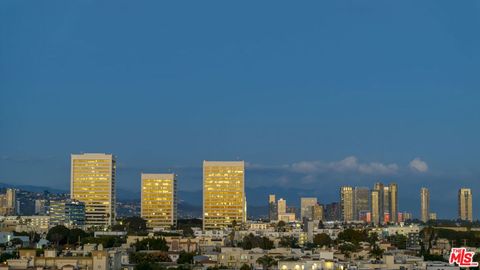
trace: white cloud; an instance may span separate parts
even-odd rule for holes
[[[296,172],[307,173],[313,173],[318,172],[323,165],[323,163],[319,161],[302,161],[300,162],[294,163],[291,165],[291,169]]]
[[[394,163],[390,164],[384,164],[376,162],[371,162],[373,163],[365,164],[360,164],[359,167],[359,171],[368,174],[383,174],[387,175],[389,174],[393,174],[397,172],[399,168],[397,164]]]
[[[303,161],[294,163],[290,166],[291,170],[301,173],[310,174],[314,174],[326,172],[338,172],[343,173],[350,172],[374,175],[390,175],[396,173],[399,169],[398,165],[394,163],[390,164],[385,164],[378,162],[363,163],[359,162],[355,156],[350,156],[338,161],[329,162],[319,161]]]
[[[423,173],[427,172],[429,168],[426,162],[417,157],[418,158],[413,159],[409,164],[409,168],[413,171]]]

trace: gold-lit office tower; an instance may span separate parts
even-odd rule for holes
[[[6,206],[7,208],[11,208],[14,213],[16,210],[16,191],[15,189],[7,188],[6,191]]]
[[[458,193],[458,212],[460,220],[473,221],[472,202],[472,194],[471,189],[467,188],[461,188]]]
[[[85,223],[87,227],[107,227],[113,225],[115,220],[115,206],[116,202],[115,185],[116,166],[115,157],[110,154],[96,154],[87,153],[83,154],[71,154],[71,199],[85,203]]]
[[[427,188],[423,187],[422,186],[420,194],[421,208],[421,221],[423,222],[427,222],[429,219],[429,202],[430,200],[429,191]]]
[[[353,188],[350,186],[344,186],[340,188],[341,209],[343,221],[350,221],[354,220],[354,197]]]
[[[176,177],[174,173],[164,174],[153,174],[141,173],[141,217],[147,221],[147,228],[169,228],[172,226],[176,226],[177,222],[177,194],[176,196],[177,186]]]
[[[317,203],[316,205],[312,206],[313,220],[316,221],[323,221],[324,217],[324,210],[323,205],[321,205]]]
[[[280,198],[277,203],[277,217],[281,215],[282,215],[286,214],[287,210],[286,200],[282,198]]]
[[[389,212],[390,216],[390,222],[395,223],[399,222],[398,221],[398,187],[396,183],[390,183],[389,186],[390,197],[389,195],[390,202],[389,204],[390,210]]]
[[[5,194],[0,194],[0,215],[4,215],[5,216],[10,215],[14,215],[17,213],[16,200],[16,191],[15,189],[7,188]]]
[[[232,226],[233,222],[240,224],[246,222],[246,203],[244,183],[245,168],[244,161],[203,161],[203,230],[221,229]]]
[[[371,203],[371,222],[376,225],[377,225],[381,222],[380,215],[380,204],[381,194],[380,190],[377,190],[375,189],[371,191],[370,201]]]

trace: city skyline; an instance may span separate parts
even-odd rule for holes
[[[249,173],[246,189],[283,189],[298,197],[317,195],[325,201],[334,201],[341,185],[371,186],[376,182],[395,182],[404,189],[399,195],[400,206],[418,213],[418,190],[424,186],[430,189],[431,203],[439,217],[457,215],[457,189],[463,186],[471,188],[474,195],[480,192],[479,152],[480,80],[476,71],[480,69],[479,37],[473,34],[480,25],[476,3],[437,3],[420,2],[410,5],[377,1],[373,3],[315,3],[309,9],[278,3],[272,15],[270,4],[260,3],[254,10],[241,7],[221,13],[227,5],[197,4],[189,12],[177,3],[148,2],[134,7],[119,5],[113,10],[107,4],[83,3],[44,4],[0,3],[0,37],[0,131],[0,182],[17,185],[41,185],[69,190],[68,153],[94,152],[115,153],[120,161],[117,165],[117,188],[133,192],[139,199],[140,187],[134,184],[141,171],[164,172],[174,171],[182,176],[178,190],[195,192],[201,190],[202,160],[246,160]],[[176,10],[186,17],[179,20]]]
[[[368,219],[375,220],[375,214],[374,209],[378,209],[378,218],[381,220],[387,220],[392,221],[391,211],[395,211],[398,215],[394,215],[397,219],[399,214],[407,212],[408,213],[414,213],[413,218],[421,220],[425,220],[422,212],[423,206],[422,207],[423,200],[421,195],[420,200],[413,202],[419,206],[420,211],[417,213],[414,208],[404,207],[398,208],[398,195],[397,193],[398,187],[396,183],[389,183],[387,186],[380,182],[375,182],[371,190],[368,188],[361,186],[340,186],[340,196],[337,198],[329,199],[325,199],[313,192],[307,193],[311,195],[305,196],[301,194],[294,198],[294,203],[285,204],[285,210],[283,214],[290,215],[288,211],[290,206],[297,207],[299,208],[298,216],[292,216],[295,218],[301,220],[303,216],[304,208],[302,205],[304,199],[311,201],[315,200],[316,204],[323,205],[322,214],[325,210],[324,207],[331,203],[338,203],[340,211],[344,211],[342,200],[343,188],[349,188],[349,212],[347,220],[349,221],[356,220],[363,220],[364,216],[360,219],[362,209],[365,211],[368,204],[368,213],[362,213],[370,215]],[[467,188],[458,186],[457,189],[458,190],[455,205],[456,213],[450,216],[440,215],[439,219],[455,219],[460,218],[470,220],[476,220],[475,210],[472,211],[472,202],[474,205],[475,195],[472,195],[471,188]],[[73,169],[73,159],[83,159],[94,162],[98,162],[98,159],[103,159],[105,158],[113,160],[111,167],[114,171],[112,177],[114,180],[116,177],[116,156],[112,154],[96,153],[83,153],[79,154],[71,154],[71,183],[73,183]],[[139,189],[142,190],[143,180],[144,175],[148,175],[152,176],[159,175],[174,175],[175,181],[175,192],[171,193],[178,197],[177,192],[177,173],[169,169],[168,173],[157,172],[153,173],[140,173],[140,179]],[[460,190],[467,190],[470,194],[468,198],[469,201],[467,206],[463,206],[463,208],[467,207],[466,214],[461,215],[460,194]],[[270,207],[271,195],[275,201],[275,194],[268,193],[267,209],[264,216],[270,216]],[[368,195],[367,201],[364,200],[360,203],[356,201],[360,198],[359,192],[362,191],[361,197]],[[373,206],[373,197],[376,190],[378,198],[376,198],[378,206],[376,207]],[[248,164],[248,162],[243,163],[245,161],[217,161],[221,163],[228,162]],[[433,215],[437,218],[437,212],[428,212],[428,216]],[[112,195],[111,201],[115,201],[118,200],[117,195]],[[258,203],[253,205],[254,207],[265,206],[264,203]],[[428,189],[427,190],[427,204],[429,204],[430,196]],[[142,197],[139,197],[140,202],[143,206],[143,201]],[[117,193],[116,188],[111,191],[113,194]],[[384,213],[383,217],[379,214],[382,209]],[[71,193],[70,196],[74,199],[78,199]],[[420,192],[422,195],[422,191],[425,187],[420,188]],[[279,199],[285,202],[284,197]],[[249,182],[245,180],[244,186]],[[313,211],[313,208],[306,211]],[[212,161],[202,161],[207,163]],[[313,212],[312,212],[308,215],[313,215]],[[308,203],[313,206],[312,202]],[[339,214],[344,218],[342,213]],[[73,186],[69,186],[72,190]],[[203,188],[199,191],[203,192]],[[278,208],[276,204],[274,208]],[[381,223],[384,221],[380,221],[377,223]],[[96,167],[98,164],[94,163]],[[173,218],[172,221],[177,219]]]
[[[282,198],[276,201],[276,194],[269,193],[264,202],[266,207],[260,216],[251,216],[252,220],[268,217],[272,220],[282,220],[286,222],[303,221],[323,221],[364,222],[368,224],[396,224],[412,218],[425,222],[437,219],[437,212],[430,212],[430,192],[425,186],[420,189],[420,216],[412,216],[408,207],[399,212],[398,190],[399,186],[392,182],[385,184],[377,181],[371,188],[354,186],[342,186],[336,201],[328,203],[317,196],[307,197],[297,197],[294,201],[300,201],[300,207]],[[84,153],[80,154],[71,154],[71,185],[70,200],[55,200],[35,199],[34,214],[41,216],[49,206],[53,224],[67,224],[72,227],[82,223],[89,227],[110,227],[117,221],[117,193],[115,185],[117,159],[113,154],[97,153]],[[203,228],[208,230],[225,228],[247,222],[247,194],[245,190],[246,174],[245,161],[207,161],[203,160]],[[179,197],[177,189],[177,175],[173,173],[142,173],[140,177],[141,195],[139,216],[145,219],[148,228],[161,228],[168,229],[177,224],[178,205]],[[473,192],[467,187],[458,188],[457,217],[441,217],[440,219],[456,219],[474,222]],[[26,201],[16,200],[16,189],[6,188],[4,194],[0,194],[1,208],[6,216],[14,216],[25,211],[22,206]],[[48,197],[46,190],[43,199]]]
[[[114,218],[116,214],[117,191],[115,186],[116,172],[116,156],[112,154],[96,153],[84,153],[80,154],[71,154],[71,199],[85,203],[86,225],[107,225],[113,222],[107,218]],[[228,210],[219,226],[224,226],[234,220],[240,223],[247,219],[247,194],[245,190],[245,161],[207,161],[203,160],[203,209],[204,217],[213,214],[218,218],[223,216],[221,208],[236,208],[244,213],[237,217]],[[371,188],[355,186],[341,186],[338,198],[328,203],[339,203],[339,219],[346,221],[365,221],[377,224],[391,222],[396,223],[404,213],[413,213],[412,209],[398,207],[398,185],[392,182],[388,184],[377,182]],[[141,208],[140,216],[147,220],[147,224],[153,224],[157,227],[168,227],[176,224],[178,199],[177,182],[178,175],[174,173],[146,173],[142,172],[140,176],[140,185],[142,192],[140,200]],[[276,196],[270,192],[266,203],[267,209],[263,216],[288,221],[310,219],[321,212],[321,216],[326,216],[328,205],[327,201],[316,195],[308,197],[296,197],[293,203],[287,204],[285,199],[281,198],[277,201]],[[458,213],[456,217],[440,217],[444,219],[458,219],[473,221],[473,196],[470,188],[460,187],[458,191],[457,204]],[[430,195],[427,188],[423,187],[420,190],[420,214],[412,217],[425,222],[432,218],[437,220],[437,214],[429,211],[429,203]],[[15,201],[15,190],[6,189],[5,200],[5,209],[12,208]],[[97,215],[105,210],[105,205],[112,206],[103,217]],[[241,192],[238,203],[234,206],[237,192]],[[214,222],[211,228],[217,227],[217,221]],[[292,206],[300,208],[292,212]],[[40,208],[35,201],[35,209]]]

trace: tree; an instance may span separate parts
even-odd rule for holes
[[[151,264],[146,262],[142,262],[142,263],[137,264],[134,269],[137,270],[152,270],[154,269],[152,265]]]
[[[60,245],[66,244],[68,240],[68,238],[70,231],[69,229],[62,225],[58,225],[58,226],[53,227],[48,231],[47,236],[47,240],[48,240],[55,243],[57,247]]]
[[[229,234],[227,239],[228,241],[226,242],[226,246],[233,247],[235,247],[235,230],[233,229]]]
[[[318,226],[319,229],[324,229],[325,227],[322,220],[320,220]]]
[[[252,270],[252,267],[250,265],[244,264],[240,267],[240,270]]]
[[[198,219],[179,219],[177,222],[177,227],[179,230],[183,230],[183,235],[187,237],[194,237],[194,233],[192,229],[192,227],[202,227],[202,220]]]
[[[30,242],[33,243],[35,243],[39,241],[40,239],[40,235],[37,233],[32,231],[30,232],[18,232],[14,231],[14,236],[28,236],[30,238]]]
[[[186,237],[193,237],[194,235],[194,233],[191,227],[185,227],[183,230],[183,236]]]
[[[171,262],[171,260],[169,256],[164,252],[144,253],[146,252],[134,252],[130,253],[129,258],[130,262],[135,263],[142,263],[146,262],[146,263],[167,262]]]
[[[279,245],[282,247],[299,248],[298,241],[299,240],[292,236],[283,236],[280,240]]]
[[[477,254],[476,252],[473,258],[473,262],[476,262],[480,264],[480,253],[477,252]],[[468,268],[470,269],[474,270],[472,269],[478,270],[480,267],[477,267],[473,268]]]
[[[213,267],[211,266],[207,267],[207,270],[215,270],[224,269],[228,269],[228,267],[223,265],[219,265],[221,266],[213,266]]]
[[[311,250],[317,247],[317,245],[311,242],[305,242],[303,246],[304,250]]]
[[[169,248],[166,243],[166,241],[163,237],[161,238],[146,238],[134,244],[136,250],[151,250],[168,251]]]
[[[119,237],[113,236],[103,236],[99,237],[88,237],[81,239],[82,244],[92,243],[96,244],[100,244],[105,248],[118,247],[122,244],[126,242],[125,239]]]
[[[356,251],[356,246],[354,244],[350,243],[344,243],[339,246],[339,248],[340,252],[345,255],[345,257],[349,258],[351,253]]]
[[[244,250],[249,250],[253,248],[259,248],[267,250],[271,249],[274,247],[274,243],[267,237],[254,236],[252,233],[243,238],[242,242],[238,245],[241,246]]]
[[[114,224],[116,225],[112,225],[111,228],[112,231],[126,231],[126,227],[122,224]],[[142,267],[151,267],[149,266],[148,265],[148,263],[147,266],[140,266]],[[135,269],[138,269],[136,268],[140,265],[137,265]],[[148,268],[144,268],[146,269]]]
[[[193,264],[193,258],[195,254],[193,253],[182,251],[181,251],[177,260],[177,264]]]
[[[1,253],[0,256],[0,263],[2,263],[6,262],[6,260],[17,258],[16,254],[8,253],[4,252],[6,253]]]
[[[364,242],[368,240],[368,233],[364,230],[361,231],[348,228],[338,234],[338,240],[339,240],[352,243],[358,246],[359,242]]]
[[[89,236],[89,234],[82,230],[77,228],[75,228],[70,230],[68,236],[68,240],[66,240],[70,243],[81,243],[81,240]]]
[[[19,238],[14,238],[10,240],[10,243],[13,244],[11,245],[15,247],[18,246],[23,246],[23,241]]]
[[[147,228],[146,224],[146,220],[140,217],[127,217],[120,222],[120,226],[123,226],[123,231],[124,230],[125,230],[132,233],[139,233],[146,232]],[[117,229],[122,228],[122,227],[116,226],[114,227]]]
[[[369,254],[370,256],[375,258],[378,259],[381,257],[382,257],[384,251],[376,244],[374,244],[371,248],[369,252]]]
[[[424,254],[423,257],[424,261],[440,261],[447,262],[447,260],[441,255],[430,254],[428,253],[429,254]]]
[[[279,221],[276,225],[276,231],[281,232],[285,232],[286,230],[286,224],[285,222],[281,220],[282,221]]]
[[[402,235],[397,233],[397,234],[390,236],[389,239],[390,243],[391,243],[399,249],[406,249],[407,241],[407,237],[404,235]]]
[[[164,270],[167,268],[163,266],[155,263],[142,262],[138,264],[137,264],[134,269],[137,270]]]
[[[327,246],[325,247],[330,247],[332,243],[332,240],[328,234],[325,233],[315,234],[313,241],[314,244],[320,247]]]
[[[182,265],[178,265],[176,268],[176,270],[191,270],[192,268],[192,266],[188,264],[180,264]]]
[[[258,258],[256,262],[259,264],[261,264],[264,270],[268,270],[271,266],[275,265],[276,261],[275,259],[267,255],[265,255],[263,256]]]
[[[371,232],[367,239],[367,243],[368,242],[371,244],[369,245],[373,245],[379,240],[378,235],[376,232],[372,232],[372,234]]]

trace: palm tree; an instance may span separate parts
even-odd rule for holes
[[[267,255],[265,255],[263,256],[258,258],[256,262],[259,264],[261,264],[264,270],[268,270],[271,266],[275,265],[276,261],[275,259]]]

